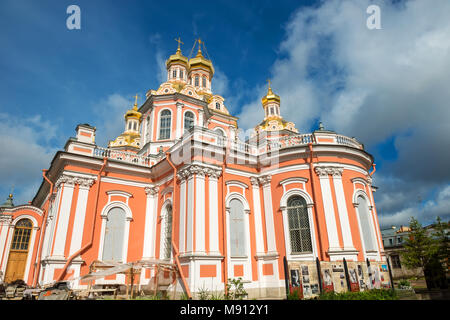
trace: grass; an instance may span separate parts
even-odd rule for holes
[[[347,292],[337,293],[333,291],[331,292],[323,293],[319,296],[319,300],[398,300],[398,297],[395,291],[384,289],[374,289],[358,292]]]

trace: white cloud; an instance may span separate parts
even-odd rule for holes
[[[383,171],[375,173],[380,178],[377,207],[385,222],[402,221],[410,214],[422,215],[414,198],[416,192],[430,196],[430,190],[443,190],[450,180],[448,165],[450,161],[450,116],[448,83],[450,83],[450,21],[450,2],[446,0],[427,1],[415,0],[401,2],[360,0],[322,1],[318,7],[302,8],[293,14],[285,29],[285,37],[279,47],[279,57],[271,68],[272,88],[281,98],[281,112],[284,117],[294,122],[301,132],[309,132],[316,119],[320,118],[328,129],[356,138],[365,144],[368,150],[392,137],[398,154],[395,160],[384,163]],[[266,92],[262,85],[253,89],[259,95],[241,109],[240,124],[246,128],[253,127],[260,121],[255,120],[256,113],[263,117],[260,99]],[[381,8],[381,30],[369,30],[366,25],[367,17],[366,8],[372,4],[378,4]],[[438,197],[433,199],[429,216],[445,209],[445,200]]]
[[[45,121],[40,116],[22,117],[17,117],[4,113],[0,113],[0,150],[2,150],[2,154],[0,158],[0,181],[4,182],[1,187],[2,193],[0,202],[3,203],[2,198],[6,198],[7,194],[14,185],[15,204],[27,203],[32,200],[42,178],[42,170],[47,168],[57,149],[52,145],[52,141],[57,137],[58,125],[53,122]]]

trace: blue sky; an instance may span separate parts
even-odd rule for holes
[[[216,92],[223,95],[232,114],[240,117],[239,126],[244,129],[252,127],[259,121],[254,114],[262,114],[260,99],[266,89],[266,79],[271,77],[274,91],[282,98],[282,116],[295,123],[301,132],[315,130],[320,119],[327,129],[358,138],[375,157],[377,167],[374,182],[379,188],[376,194],[376,202],[382,226],[407,224],[410,216],[417,216],[423,224],[431,223],[438,214],[448,221],[450,202],[450,171],[447,167],[450,159],[449,94],[447,89],[450,78],[450,44],[449,1],[437,0],[431,8],[426,0],[396,1],[343,0],[329,1],[112,1],[1,0],[0,5],[0,146],[3,151],[0,160],[0,200],[6,197],[14,184],[16,203],[25,203],[32,199],[41,181],[41,170],[48,167],[54,153],[62,148],[78,123],[88,123],[97,127],[97,142],[104,145],[122,132],[124,111],[132,105],[133,97],[137,92],[141,104],[146,90],[157,89],[165,75],[161,72],[166,58],[176,50],[175,38],[181,36],[183,53],[189,55],[195,39],[199,37],[206,42],[207,49],[216,69],[213,85]],[[76,3],[81,9],[81,30],[67,30],[66,25],[66,7]],[[372,3],[381,7],[382,30],[368,30],[366,9]]]

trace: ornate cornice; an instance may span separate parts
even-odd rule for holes
[[[6,214],[1,214],[0,212],[0,225],[6,224],[10,224],[12,221],[12,215]]]

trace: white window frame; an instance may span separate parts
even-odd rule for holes
[[[283,194],[280,204],[280,208],[282,212],[283,222],[284,236],[286,252],[286,257],[288,260],[307,261],[315,261],[317,254],[317,246],[315,230],[316,230],[315,224],[314,222],[312,208],[314,204],[310,195],[306,191],[297,188],[293,188]],[[311,240],[312,244],[312,252],[304,253],[292,253],[288,218],[287,201],[293,196],[300,196],[305,199],[307,206],[307,210],[310,229]]]

